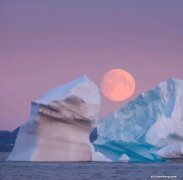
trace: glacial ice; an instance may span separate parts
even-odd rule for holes
[[[119,161],[125,162],[129,162],[130,158],[125,154],[122,154],[120,158],[119,157]]]
[[[157,154],[161,157],[166,158],[168,159],[169,158],[183,158],[183,143],[176,143],[178,144],[174,144],[168,145],[162,148],[158,151],[157,150]]]
[[[31,108],[30,117],[21,127],[18,134],[13,151],[9,155],[8,160],[23,161],[105,161],[110,162],[114,161],[131,162],[152,162],[163,161],[174,158],[183,158],[183,81],[173,78],[171,78],[161,83],[154,88],[146,92],[141,94],[135,99],[129,102],[124,106],[98,121],[98,116],[100,109],[101,102],[99,88],[85,75],[84,75],[64,85],[48,91],[38,100],[31,102]],[[92,130],[97,124],[97,127]]]
[[[89,142],[89,133],[91,130],[97,119],[97,116],[100,110],[100,94],[98,88],[92,81],[91,82],[85,74],[77,79],[70,82],[63,86],[60,86],[47,92],[38,100],[32,102],[30,116],[27,122],[21,126],[15,144],[13,151],[9,154],[8,160],[23,161],[87,161],[92,160],[92,152],[91,145]]]
[[[162,82],[154,88],[150,90],[145,93],[140,94],[135,100],[130,101],[125,105],[116,111],[103,118],[98,122],[97,127],[97,139],[93,143],[95,150],[100,152],[113,161],[117,161],[120,160],[122,155],[124,154],[129,157],[129,162],[151,162],[164,161],[168,158],[179,158],[183,156],[183,86],[183,81],[173,78],[171,78],[166,81]]]
[[[94,161],[98,161],[101,162],[99,161],[104,162],[111,162],[113,161],[105,156],[105,155],[98,151],[95,151],[93,147],[91,145],[92,155],[92,159],[90,160]]]

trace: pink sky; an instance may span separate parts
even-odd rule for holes
[[[130,72],[136,80],[136,91],[132,99],[141,92],[147,90],[160,82],[172,76],[183,80],[183,1],[179,0],[151,0],[147,1],[143,0],[126,0],[122,1],[118,0],[94,0],[90,1],[82,0],[65,0],[61,1],[35,0],[31,1],[17,0],[0,1],[0,100],[0,129],[7,129],[12,130],[26,121],[29,115],[31,100],[37,99],[47,90],[71,80],[84,73],[88,75],[90,79],[99,85],[103,74],[108,70],[114,68],[121,68]],[[106,100],[103,96],[102,105],[101,116],[106,114],[118,108],[122,103],[117,103]]]

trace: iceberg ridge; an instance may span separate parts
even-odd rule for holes
[[[122,154],[126,154],[131,162],[136,161],[141,161],[145,162],[152,161],[164,161],[167,157],[167,150],[169,154],[174,154],[169,151],[178,151],[178,157],[182,157],[182,148],[176,148],[178,147],[182,147],[183,141],[183,81],[173,78],[171,78],[166,81],[162,82],[158,85],[145,93],[140,94],[137,98],[129,102],[125,105],[116,111],[101,119],[98,123],[97,128],[97,132],[98,136],[96,141],[93,144],[96,150],[101,152],[107,157],[114,161],[119,160]],[[164,148],[170,146],[172,148]]]

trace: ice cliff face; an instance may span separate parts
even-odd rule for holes
[[[129,157],[129,161],[164,161],[164,158],[179,158],[183,157],[183,81],[171,78],[166,81],[159,84],[159,85],[145,93],[140,94],[136,99],[131,101],[124,106],[118,110],[110,114],[99,121],[97,128],[98,137],[94,144],[95,150],[104,154],[108,158],[114,161],[119,160],[123,154],[127,155]]]
[[[14,148],[10,155],[9,154],[8,160],[28,161],[88,161],[92,159],[92,150],[90,146],[88,136],[93,124],[94,124],[98,114],[100,110],[100,95],[97,86],[93,82],[88,79],[85,74],[77,79],[63,86],[58,87],[49,91],[45,93],[41,99],[32,102],[31,107],[31,111],[30,116],[27,122],[21,126],[18,136],[16,140]]]

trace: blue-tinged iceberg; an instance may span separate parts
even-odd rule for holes
[[[99,121],[96,129],[91,133],[90,138],[94,137],[96,140],[93,143],[95,150],[105,155],[105,157],[110,159],[113,161],[123,160],[124,159],[130,162],[138,161],[139,162],[151,162],[164,161],[168,158],[183,158],[183,81],[173,78],[169,79],[159,84],[159,85],[145,93],[140,94],[136,99],[129,102],[127,104],[116,111],[103,118]],[[96,132],[98,135],[97,140],[96,137]]]

